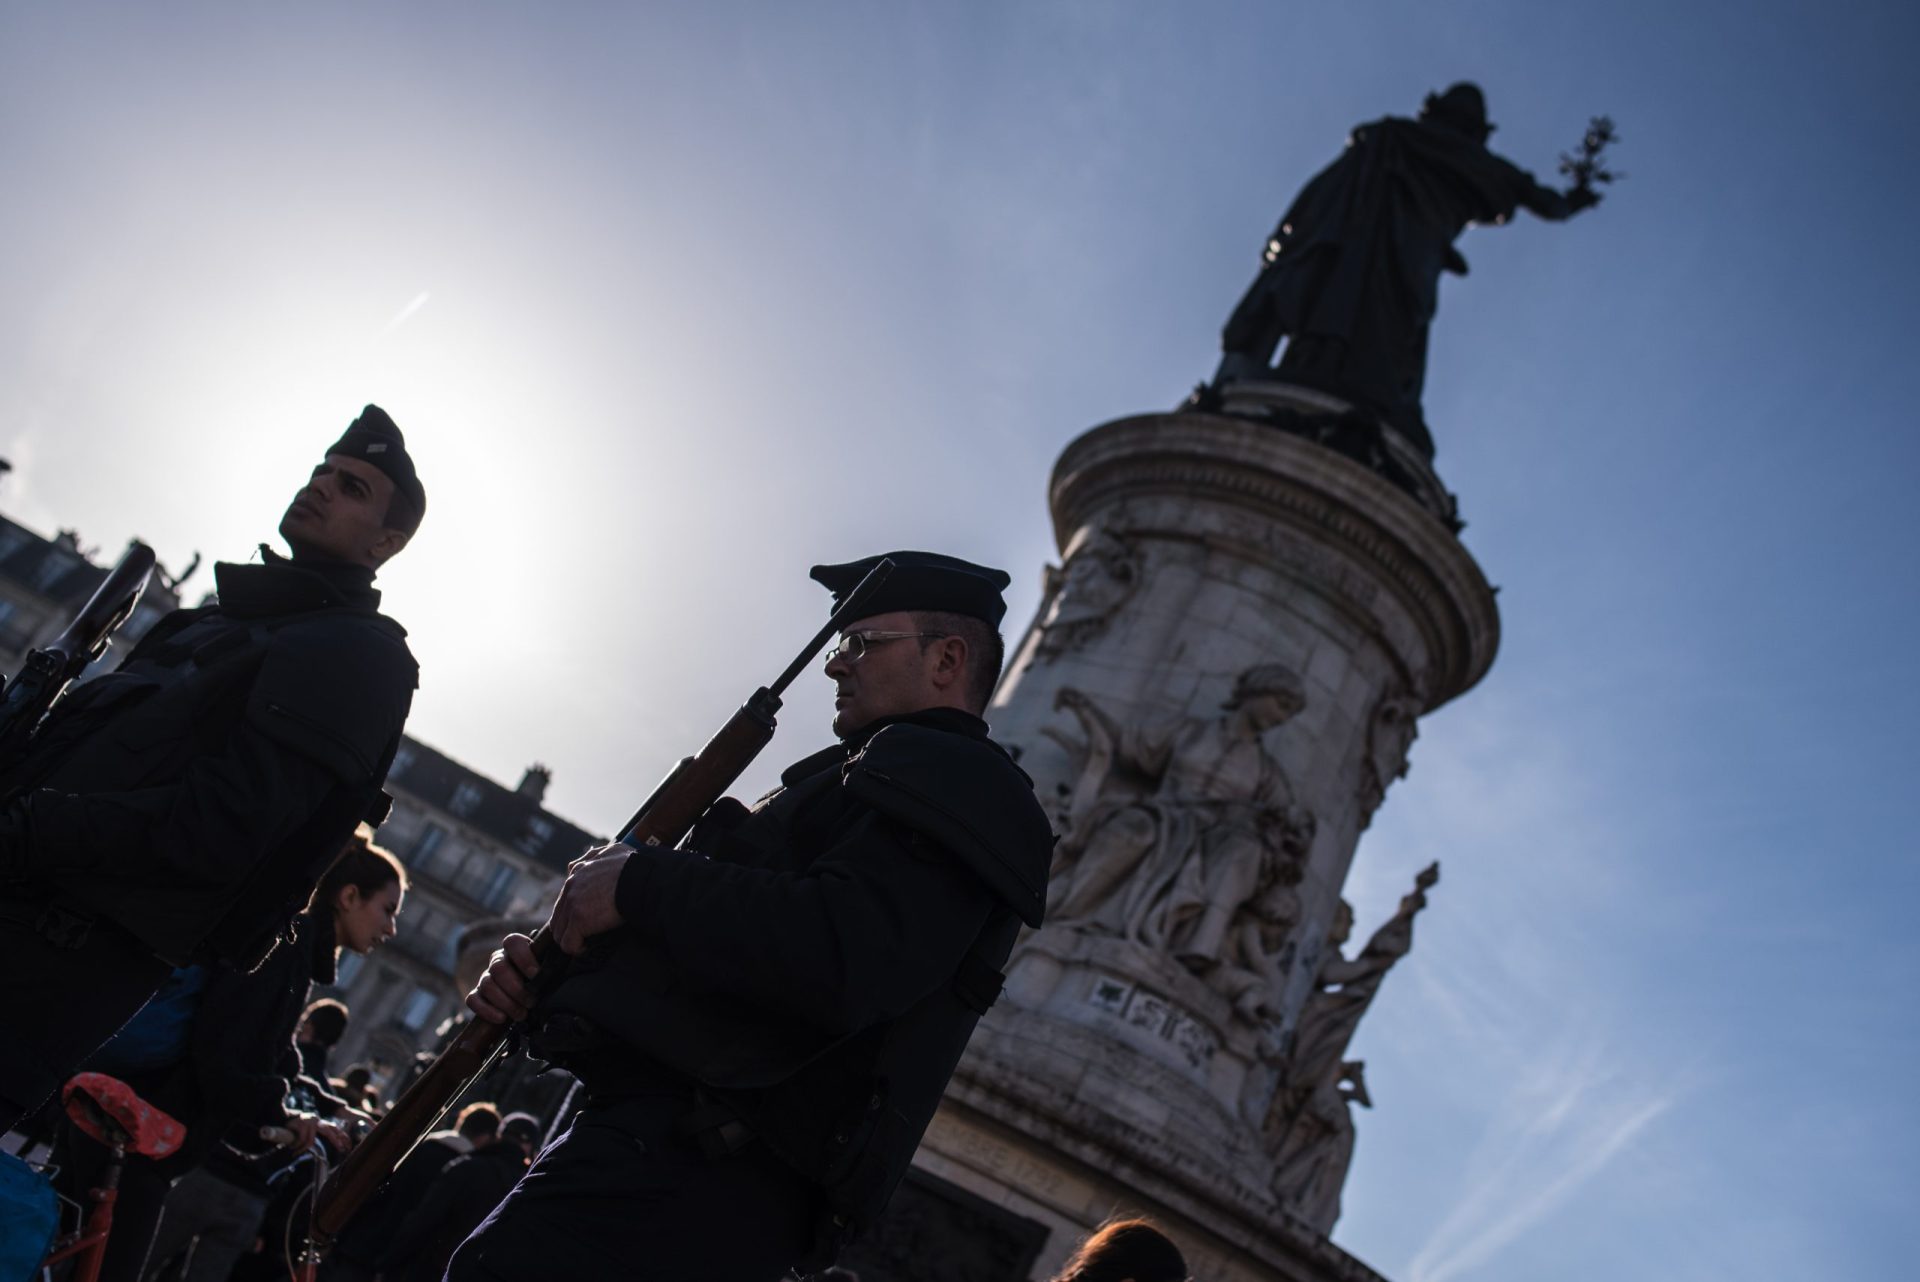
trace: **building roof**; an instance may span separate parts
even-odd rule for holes
[[[387,782],[427,804],[454,815],[482,833],[558,871],[589,847],[606,841],[544,808],[535,797],[516,792],[412,737],[404,735],[402,747]]]
[[[93,563],[81,551],[72,531],[63,531],[52,541],[6,517],[0,515],[0,576],[14,581],[59,604],[83,603],[107,576],[108,568]]]

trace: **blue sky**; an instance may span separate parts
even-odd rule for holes
[[[1486,87],[1501,151],[1545,176],[1594,112],[1617,117],[1626,181],[1581,219],[1468,232],[1471,277],[1444,283],[1426,402],[1443,477],[1460,496],[1468,545],[1502,593],[1504,649],[1483,686],[1424,722],[1412,767],[1364,840],[1349,889],[1365,935],[1429,859],[1445,867],[1412,956],[1390,980],[1356,1043],[1373,1088],[1336,1241],[1395,1279],[1904,1277],[1915,1253],[1916,845],[1911,829],[1917,438],[1906,346],[1916,326],[1914,10],[1897,5],[1377,3],[580,6],[0,6],[0,453],[15,462],[0,507],[43,530],[72,525],[109,552],[137,533],[177,567],[194,551],[238,558],[267,533],[315,451],[370,398],[407,427],[432,497],[421,539],[382,579],[426,669],[412,728],[425,739],[509,781],[533,758],[555,767],[554,805],[588,827],[611,828],[662,770],[783,664],[823,605],[805,567],[890,546],[937,546],[1011,569],[1014,626],[1030,617],[1051,546],[1043,486],[1061,446],[1099,421],[1174,404],[1213,367],[1219,331],[1279,210],[1360,120],[1413,110],[1426,91],[1469,76]],[[825,735],[821,684],[795,694],[759,781]]]

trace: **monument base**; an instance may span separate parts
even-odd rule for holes
[[[1008,1244],[1021,1224],[1041,1225],[1045,1241],[1024,1277],[1045,1279],[1102,1220],[1134,1212],[1158,1219],[1187,1253],[1197,1276],[1258,1282],[1377,1282],[1379,1275],[1328,1241],[1354,1139],[1336,1053],[1321,1082],[1301,1080],[1296,1036],[1352,926],[1340,897],[1361,832],[1406,764],[1418,717],[1471,687],[1491,663],[1499,632],[1492,590],[1449,526],[1450,500],[1422,458],[1339,401],[1283,384],[1237,383],[1217,408],[1132,417],[1096,428],[1071,443],[1056,466],[1049,496],[1062,562],[996,693],[988,720],[1030,776],[1060,835],[1045,926],[1016,945],[1003,998],[980,1024],[917,1159],[920,1171],[1003,1211]],[[984,1224],[952,1210],[917,1218]],[[1329,1053],[1317,1025],[1309,1063]],[[1373,451],[1357,459],[1339,441]]]
[[[1167,1182],[1160,1171],[1129,1164],[1108,1165],[1095,1145],[1064,1143],[1057,1123],[1033,1114],[1011,1125],[979,1109],[991,1093],[980,1083],[955,1080],[915,1159],[917,1186],[905,1188],[885,1220],[903,1216],[911,1228],[914,1256],[923,1267],[896,1263],[899,1251],[851,1253],[846,1262],[866,1282],[919,1282],[937,1277],[947,1282],[1039,1282],[1052,1276],[1091,1229],[1109,1219],[1142,1214],[1154,1220],[1181,1246],[1193,1276],[1215,1282],[1387,1282],[1381,1275],[1305,1226],[1224,1212],[1216,1197],[1201,1199]],[[945,1213],[929,1213],[923,1200],[928,1189],[944,1189],[950,1206],[965,1194],[965,1204]],[[1037,1242],[1023,1272],[985,1264],[987,1260],[1008,1261],[1030,1242]],[[898,1243],[903,1228],[877,1230],[881,1240]],[[995,1099],[992,1113],[1005,1118],[1010,1100]],[[925,1267],[933,1259],[947,1262],[936,1269]]]

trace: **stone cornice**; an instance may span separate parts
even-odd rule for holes
[[[1471,688],[1489,669],[1499,642],[1499,621],[1492,591],[1476,563],[1445,525],[1388,482],[1331,450],[1273,428],[1223,415],[1189,411],[1128,417],[1093,429],[1070,443],[1055,467],[1049,490],[1057,543],[1063,548],[1077,530],[1120,502],[1164,496],[1213,502],[1247,510],[1312,533],[1315,540],[1348,556],[1394,593],[1428,639],[1433,661],[1421,700],[1428,711]]]

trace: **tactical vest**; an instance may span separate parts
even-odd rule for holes
[[[9,797],[43,789],[76,794],[130,794],[177,784],[197,759],[220,753],[243,722],[252,723],[280,747],[319,762],[337,781],[322,803],[275,851],[264,851],[241,883],[210,890],[188,909],[154,910],[153,886],[109,873],[55,866],[40,878],[58,903],[114,920],[175,966],[206,960],[244,970],[254,969],[275,945],[357,823],[382,821],[391,803],[380,788],[399,743],[398,729],[369,733],[367,708],[351,697],[321,700],[303,686],[306,661],[316,649],[378,638],[373,644],[404,644],[400,625],[364,608],[336,607],[262,619],[239,619],[207,607],[170,614],[143,639],[121,668],[70,691],[37,733],[25,760],[3,782]],[[368,691],[368,698],[391,700],[393,691]]]

